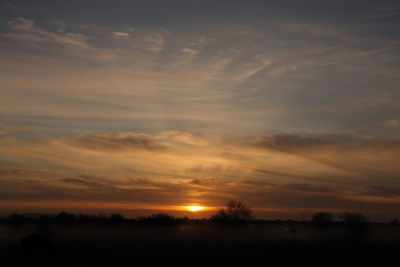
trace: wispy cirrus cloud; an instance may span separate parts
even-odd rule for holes
[[[382,123],[386,126],[391,127],[396,127],[400,126],[400,120],[394,119],[389,120],[384,121],[384,123]]]
[[[141,28],[134,25],[114,26],[103,26],[92,24],[63,24],[63,31],[53,30],[26,18],[16,18],[8,21],[10,31],[3,34],[6,40],[20,44],[12,48],[19,53],[1,55],[2,66],[8,74],[2,77],[5,90],[1,93],[8,104],[17,99],[20,105],[5,104],[1,111],[8,114],[34,114],[44,116],[50,108],[53,116],[78,117],[83,116],[117,118],[124,117],[149,118],[156,126],[158,120],[179,120],[187,125],[189,121],[197,121],[196,127],[200,127],[201,122],[208,124],[218,120],[221,129],[227,132],[232,125],[243,132],[261,126],[265,132],[278,129],[324,132],[347,126],[351,132],[357,128],[385,135],[394,135],[393,130],[375,127],[388,116],[383,112],[377,113],[364,123],[349,123],[348,114],[355,116],[378,108],[396,113],[396,93],[391,88],[396,82],[390,82],[384,93],[371,83],[363,96],[356,94],[363,81],[358,80],[359,75],[383,77],[379,81],[397,79],[390,62],[396,59],[395,44],[388,40],[381,40],[377,37],[354,34],[353,30],[339,25],[314,24],[309,22],[271,21],[264,28],[241,25],[214,25],[213,31],[177,32],[163,28]],[[34,45],[38,40],[49,49],[43,54],[40,46]],[[28,102],[16,97],[22,92],[30,97]],[[388,100],[384,105],[378,103],[383,93]],[[323,116],[330,118],[331,124],[321,123]],[[33,51],[42,53],[40,57],[35,57]],[[385,42],[384,48],[376,46]],[[43,66],[37,71],[36,64]],[[349,77],[344,83],[343,76]],[[269,38],[263,37],[267,31]]]
[[[23,127],[16,125],[5,123],[0,123],[0,135],[2,135],[11,134],[16,132],[22,129]]]
[[[57,42],[57,43],[69,45],[85,49],[90,49],[89,45],[86,43],[84,35],[76,33],[68,33],[64,35],[55,33],[39,28],[34,25],[34,20],[29,19],[21,17],[12,20],[7,23],[13,30],[31,33],[32,34],[39,38],[41,37],[51,41]],[[18,35],[13,35],[16,36]]]
[[[115,152],[134,149],[133,150],[139,149],[140,150],[149,150],[160,151],[168,149],[151,136],[146,134],[126,133],[117,133],[115,134],[97,134],[87,135],[71,138],[61,138],[59,142],[76,147],[90,150]]]

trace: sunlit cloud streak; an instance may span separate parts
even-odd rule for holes
[[[34,157],[43,158],[54,162],[56,166],[68,165],[69,169],[37,170],[9,169],[0,172],[0,179],[7,191],[2,192],[2,198],[7,201],[40,200],[52,201],[81,200],[88,201],[124,203],[140,203],[144,205],[164,206],[179,205],[185,202],[199,202],[207,206],[216,206],[231,198],[245,199],[258,208],[280,209],[283,214],[322,209],[328,209],[336,212],[350,208],[363,210],[377,217],[381,212],[373,208],[381,205],[385,207],[396,206],[400,201],[398,193],[399,184],[397,178],[400,173],[398,162],[399,142],[395,140],[372,140],[355,136],[306,136],[282,134],[258,136],[236,139],[228,138],[208,138],[185,132],[161,132],[155,135],[132,133],[98,134],[60,138],[47,143],[35,144],[28,148],[27,144],[17,144],[9,149],[20,153],[27,153]],[[79,158],[84,160],[89,164],[86,172],[94,175],[82,174],[82,165],[76,162]],[[54,151],[66,157],[57,158]],[[47,152],[37,155],[36,151]]]

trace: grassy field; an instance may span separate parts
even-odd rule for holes
[[[115,225],[55,225],[47,228],[45,234],[52,243],[52,247],[25,248],[21,242],[24,237],[34,232],[38,228],[34,225],[28,225],[15,227],[5,226],[0,227],[1,258],[4,265],[27,266],[93,266],[110,265],[117,266],[290,266],[339,266],[345,264],[356,266],[383,266],[397,261],[400,247],[400,227],[392,225],[372,225],[366,234],[360,239],[353,238],[352,233],[343,226],[317,227],[307,224],[275,224],[252,225],[244,227],[189,223],[171,226]]]

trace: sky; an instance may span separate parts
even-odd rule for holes
[[[208,216],[231,199],[247,203],[259,218],[271,219],[284,218],[300,219],[302,214],[309,216],[318,211],[363,213],[373,220],[391,220],[400,216],[400,14],[400,1],[278,1],[160,1],[89,0],[81,1],[40,0],[36,1],[0,0],[0,215],[15,212],[119,212],[129,217],[164,211],[175,215]],[[195,215],[184,210],[187,205],[201,205],[207,208]]]

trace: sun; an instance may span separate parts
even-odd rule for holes
[[[186,206],[186,209],[192,212],[195,212],[200,211],[206,208],[204,206],[200,206],[194,205],[192,206]]]

